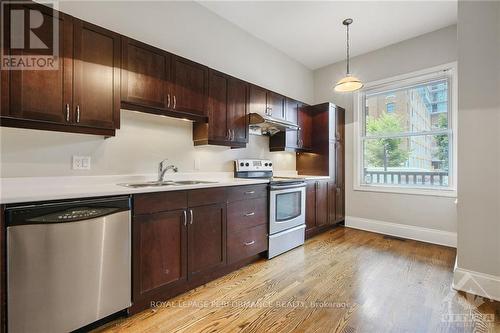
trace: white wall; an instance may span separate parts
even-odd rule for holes
[[[183,171],[194,171],[194,159],[200,159],[200,171],[232,171],[231,160],[240,157],[272,158],[277,170],[295,170],[295,155],[291,153],[269,153],[268,138],[251,136],[247,149],[232,149],[221,147],[194,147],[192,141],[191,124],[173,119],[122,111],[121,127],[116,137],[104,140],[102,137],[18,129],[0,128],[1,154],[0,177],[117,174],[155,172],[158,161],[168,156]],[[302,101],[313,102],[313,75],[311,71],[274,48],[247,33],[194,2],[96,1],[59,2],[61,10],[72,15],[201,63],[213,68]],[[91,155],[93,168],[89,171],[71,171],[71,155]]]
[[[122,124],[116,136],[108,139],[97,136],[63,133],[54,133],[32,130],[1,128],[1,177],[32,176],[96,175],[144,173],[154,173],[157,169],[158,162],[167,157],[182,173],[195,171],[195,159],[199,160],[201,171],[233,171],[232,159],[250,157],[272,159],[276,168],[280,170],[295,170],[295,154],[283,152],[269,153],[268,138],[260,136],[250,136],[249,146],[244,149],[231,149],[213,146],[193,147],[191,122],[165,117],[124,110],[121,110]],[[71,170],[72,155],[91,155],[92,170],[88,171]]]
[[[496,294],[500,297],[500,124],[500,2],[470,2],[460,1],[458,7],[458,31],[459,99],[459,135],[458,156],[459,162],[458,185],[459,194],[458,209],[458,257],[457,266],[462,269],[493,275],[497,277]]]
[[[353,99],[352,94],[336,94],[333,90],[334,84],[345,75],[345,62],[340,62],[314,71],[314,80],[315,103],[319,103],[329,101],[346,108],[346,215],[350,216],[452,232],[456,232],[457,214],[454,198],[358,191],[353,191]],[[351,71],[365,82],[375,81],[420,70],[447,63],[457,61],[457,36],[456,26],[451,26],[436,31],[386,47],[351,59]]]

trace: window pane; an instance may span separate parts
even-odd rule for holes
[[[448,129],[448,86],[447,79],[426,84],[380,93],[366,95],[365,124],[365,131],[367,136],[373,135],[390,134],[405,132],[416,132],[429,131],[437,129]]]
[[[450,142],[448,133],[441,135],[421,135],[398,138],[387,139],[363,139],[363,147],[364,161],[362,182],[365,184],[394,184],[399,186],[422,187],[427,187],[431,186],[440,187],[446,187],[450,185],[448,176],[449,168],[449,160]]]

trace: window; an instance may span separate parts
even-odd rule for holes
[[[395,110],[395,103],[391,102],[392,103],[387,103],[386,105],[386,109],[387,113],[393,113]]]
[[[442,195],[453,195],[455,187],[454,138],[453,134],[454,128],[453,95],[454,66],[438,71],[414,74],[377,83],[367,84],[357,97],[358,109],[356,142],[357,149],[355,165],[358,178],[355,182],[357,189],[368,190],[424,193],[440,191],[449,193]]]

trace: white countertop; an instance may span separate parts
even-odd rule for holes
[[[268,179],[246,179],[234,178],[232,173],[228,172],[218,173],[189,173],[165,174],[165,180],[192,180],[211,181],[215,183],[200,184],[135,188],[117,185],[121,183],[130,183],[155,180],[157,176],[153,175],[84,176],[58,177],[32,177],[4,178],[0,179],[0,203],[3,204],[68,199],[122,195],[141,193],[171,191],[204,188],[268,183]]]
[[[165,180],[197,180],[215,182],[201,184],[168,186],[135,188],[118,185],[124,183],[131,183],[156,180],[157,174],[135,175],[84,176],[46,177],[34,177],[0,178],[0,204],[21,203],[41,201],[122,195],[142,193],[185,190],[203,188],[269,183],[268,179],[248,179],[234,178],[233,172],[215,172],[213,173],[169,173],[165,174]],[[275,172],[275,176],[305,178],[306,180],[323,179],[328,179],[328,176],[315,176],[299,175],[291,170],[284,172]]]

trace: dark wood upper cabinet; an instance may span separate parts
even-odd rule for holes
[[[258,86],[254,85],[250,85],[249,94],[249,101],[248,112],[251,113],[267,114],[267,90]]]
[[[77,125],[111,129],[119,128],[120,110],[120,80],[121,42],[120,35],[80,20],[76,20],[74,26],[74,77],[73,81],[74,95],[74,120]]]
[[[248,140],[247,98],[248,94],[248,84],[245,82],[216,71],[210,69],[209,73],[208,96],[207,110],[208,122],[206,123],[197,122],[193,124],[193,139],[196,145],[210,144],[223,145],[233,147],[245,147]]]
[[[59,41],[58,52],[60,56],[56,69],[50,70],[2,70],[2,109],[1,116],[28,121],[39,121],[57,124],[72,124],[72,117],[73,101],[72,96],[73,50],[73,19],[69,16],[55,12],[47,7],[39,5],[35,7],[43,14],[43,25],[36,31],[43,41],[52,40],[52,23],[55,17],[59,22]],[[8,55],[15,56],[22,56],[37,55],[39,50],[21,49],[10,48],[10,32],[4,32],[5,42],[3,52]],[[26,9],[32,6],[24,5],[19,9]],[[8,23],[4,21],[4,28],[9,29]],[[2,119],[2,124],[6,123],[6,119]],[[5,19],[10,18],[6,14]],[[24,29],[29,32],[28,27]]]
[[[303,146],[303,141],[302,139],[303,129],[299,128],[298,130],[294,130],[282,131],[277,133],[270,137],[270,151],[282,151],[286,150],[291,151],[298,151],[305,150],[308,148]],[[285,110],[285,119],[295,124],[299,125],[299,109],[305,105],[305,104],[295,100],[286,97]],[[306,130],[307,134],[311,131]]]
[[[6,126],[113,136],[119,125],[119,113],[120,39],[117,34],[58,12],[39,4],[29,3],[27,4],[18,4],[19,9],[35,9],[41,12],[44,17],[42,25],[37,31],[38,37],[45,41],[51,41],[49,49],[53,48],[52,33],[54,18],[59,21],[58,51],[59,57],[54,70],[2,70],[2,98],[1,125]],[[4,52],[11,55],[39,55],[41,50],[19,49],[11,48],[9,38],[7,38]],[[29,31],[28,26],[24,31]]]
[[[123,37],[122,60],[123,64],[121,88],[121,99],[123,108],[155,114],[160,114],[180,118],[185,118],[197,121],[206,122],[207,104],[208,72],[207,67],[140,42]]]
[[[171,64],[171,55],[164,51],[125,37],[122,40],[122,63],[123,65],[121,85],[121,101],[127,103],[145,107],[154,108],[166,109],[171,98],[168,94],[167,85],[170,76]]]
[[[310,108],[303,104],[298,105],[298,121],[299,129],[298,133],[299,145],[301,149],[308,150],[313,150],[313,142],[312,138],[313,128],[313,120]]]
[[[160,289],[171,288],[187,280],[187,235],[186,210],[176,210],[152,214],[140,215],[135,216],[133,220],[133,260],[134,264],[133,275],[133,298],[135,302],[149,295],[148,294],[152,295]]]
[[[285,97],[276,93],[269,91],[267,93],[267,105],[269,114],[274,118],[281,119],[285,119]]]
[[[242,144],[246,144],[248,141],[248,114],[247,110],[248,104],[247,102],[248,98],[248,84],[241,80],[231,77],[228,78],[227,111],[227,127],[232,133],[231,141]]]
[[[202,126],[208,126],[208,135],[209,139],[221,141],[229,141],[228,122],[228,80],[225,74],[214,71],[210,71],[209,76],[208,112],[208,116],[209,120],[207,125],[203,124]]]
[[[268,115],[280,119],[285,119],[285,103],[286,97],[276,93],[255,85],[250,85],[249,108],[249,113],[258,113],[264,115]]]
[[[172,93],[172,102],[170,106],[173,110],[183,112],[195,114],[201,116],[206,116],[207,111],[206,108],[208,77],[208,68],[205,66],[177,56],[173,56],[172,63],[172,76],[170,81],[170,85]]]
[[[196,275],[208,274],[226,264],[226,203],[219,203],[210,205],[195,207],[189,209],[188,242],[189,246],[188,251],[188,257],[189,277],[191,278]]]

